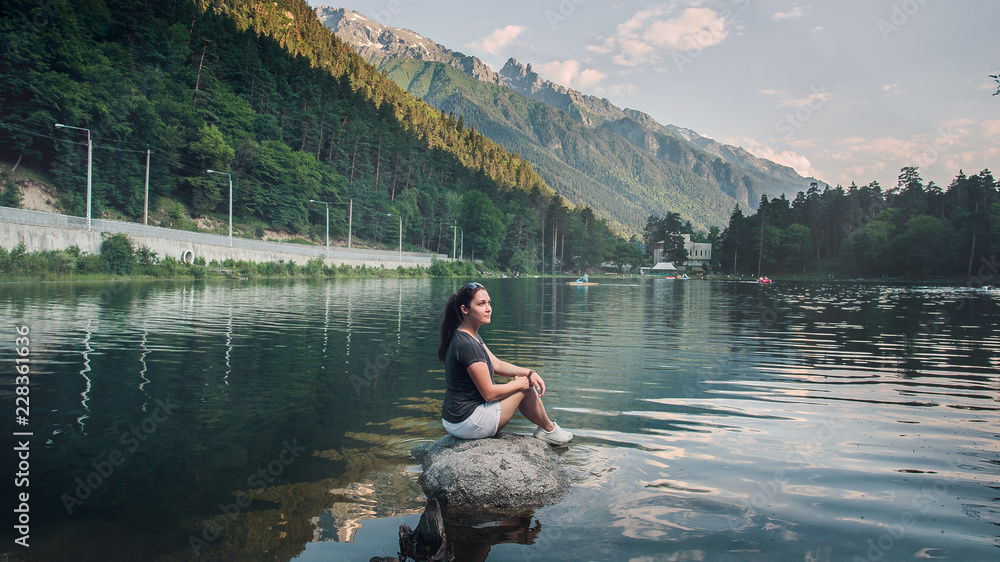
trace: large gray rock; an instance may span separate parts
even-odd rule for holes
[[[559,465],[558,458],[549,445],[533,437],[502,432],[498,437],[475,440],[461,440],[448,435],[433,443],[421,444],[411,450],[411,454],[420,461],[423,471],[418,480],[428,498],[437,499],[444,508],[469,508],[502,511],[553,504],[560,500],[570,489],[570,475]]]

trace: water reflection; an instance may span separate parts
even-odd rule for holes
[[[324,303],[323,336],[323,345],[322,349],[324,360],[327,356],[327,349],[329,337],[329,327],[330,305],[330,286],[327,284],[324,294],[325,298]],[[325,365],[321,365],[321,369],[325,369]]]
[[[609,281],[583,291],[559,281],[526,279],[489,282],[495,316],[484,335],[495,354],[542,371],[549,386],[546,407],[578,436],[561,458],[574,474],[574,490],[564,501],[515,520],[470,524],[447,520],[472,558],[562,560],[585,554],[590,559],[768,557],[776,559],[931,556],[955,560],[988,559],[997,546],[1000,420],[998,307],[995,297],[953,289],[775,283],[771,288],[737,283],[653,280]],[[442,437],[439,416],[444,374],[434,355],[441,304],[459,280],[371,280],[325,282],[74,284],[1,287],[5,316],[31,325],[33,370],[43,382],[31,390],[39,410],[33,410],[32,512],[39,522],[36,558],[196,559],[303,558],[363,559],[396,553],[396,528],[415,524],[424,505],[408,451],[419,442]],[[90,477],[95,486],[70,513],[63,501]],[[154,426],[149,420],[164,399],[178,408]],[[116,451],[123,459],[106,478],[97,470]],[[288,442],[305,448],[291,463],[279,462]],[[225,509],[243,494],[249,501],[234,518]],[[121,439],[135,427],[142,433],[134,449]],[[528,434],[533,428],[517,417],[509,429]],[[191,536],[207,543],[196,553]]]
[[[467,560],[471,562],[480,562],[486,560],[494,547],[505,544],[533,545],[543,531],[543,524],[530,511],[496,520],[472,520],[451,517],[446,513],[444,517],[444,526],[447,538],[453,548],[455,560]]]
[[[82,397],[81,405],[86,412],[90,411],[89,404],[89,394],[91,390],[91,380],[87,373],[91,371],[89,354],[93,351],[90,345],[90,340],[92,335],[91,328],[91,322],[88,318],[85,328],[86,335],[83,340],[83,349],[82,353],[83,363],[83,368],[79,374],[85,381],[85,388],[80,394]],[[85,414],[77,418],[77,422],[80,426],[81,433],[86,434],[84,420],[90,416]]]
[[[337,541],[342,543],[354,541],[356,533],[362,528],[367,520],[413,514],[421,511],[414,506],[423,504],[423,494],[416,482],[417,475],[407,467],[393,466],[372,474],[363,482],[351,482],[346,487],[333,489],[328,492],[338,500],[310,520],[314,527],[313,542]]]
[[[144,387],[151,382],[146,376],[148,368],[146,362],[146,358],[149,353],[149,350],[147,340],[149,334],[148,327],[144,321],[142,330],[142,334],[140,342],[140,348],[142,352],[139,358],[140,366],[139,374],[142,381],[137,388],[147,397],[147,401],[142,404],[142,411],[147,411],[148,400],[149,396]]]
[[[377,486],[357,484],[348,489],[337,491],[360,499],[354,502],[339,502],[311,520],[316,528],[312,543],[296,559],[301,561],[329,559],[337,555],[339,545],[327,547],[326,542],[353,543],[367,524],[376,519],[408,521],[399,525],[399,529],[382,529],[373,532],[383,532],[381,549],[365,551],[363,546],[354,550],[361,553],[398,556],[402,559],[426,560],[439,558],[428,557],[420,540],[412,537],[413,530],[423,527],[430,513],[435,513],[443,531],[444,543],[435,542],[429,553],[448,553],[443,559],[452,559],[467,562],[480,562],[487,559],[495,546],[507,544],[533,545],[543,531],[543,524],[530,510],[497,518],[485,514],[480,517],[435,511],[418,490],[412,501],[428,505],[421,510],[407,509],[396,512],[380,507],[385,500]],[[385,544],[391,544],[398,536],[397,551],[387,552]],[[369,544],[374,536],[360,541]],[[416,548],[418,555],[414,555],[414,544],[421,545]]]

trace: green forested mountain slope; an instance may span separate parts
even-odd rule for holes
[[[696,173],[709,179],[723,192],[736,198],[741,205],[755,208],[763,195],[776,196],[795,193],[818,179],[801,177],[794,169],[753,155],[739,147],[723,144],[700,135],[694,131],[674,125],[662,125],[642,111],[618,108],[608,100],[569,89],[544,79],[527,66],[510,58],[498,74],[506,85],[525,95],[563,109],[577,120],[589,126],[618,131],[641,150],[683,167],[690,167]]]
[[[572,202],[585,205],[604,212],[612,224],[624,232],[638,233],[650,214],[664,214],[669,211],[677,212],[694,226],[707,230],[709,226],[724,223],[737,200],[720,192],[711,182],[689,170],[658,158],[641,150],[614,131],[586,128],[564,112],[547,104],[527,98],[507,88],[478,81],[456,69],[440,63],[411,60],[388,61],[381,67],[386,75],[412,94],[447,112],[462,116],[464,123],[474,123],[478,131],[530,160],[550,186]]]
[[[94,213],[141,220],[146,149],[151,150],[150,199],[179,201],[194,215],[222,214],[228,210],[226,179],[205,173],[208,168],[233,174],[234,211],[238,221],[315,234],[324,224],[311,199],[354,203],[355,237],[377,239],[402,216],[404,243],[446,252],[456,225],[466,236],[466,254],[524,271],[551,265],[553,251],[544,256],[536,248],[555,232],[575,234],[559,252],[599,263],[613,242],[606,225],[585,208],[568,210],[529,163],[454,118],[410,96],[359,57],[324,27],[304,1],[172,0],[159,1],[83,0],[40,4],[31,0],[11,0],[0,5],[0,127],[3,133],[0,157],[47,172],[68,213],[83,214],[86,161],[85,134],[52,126],[57,123],[89,129],[94,142]],[[333,228],[345,232],[346,207],[332,207]]]
[[[649,126],[655,130],[665,129],[682,138],[690,144],[707,153],[714,155],[732,164],[758,184],[763,189],[759,192],[750,194],[750,202],[759,201],[762,194],[770,198],[797,193],[813,183],[822,184],[823,182],[813,177],[803,177],[792,168],[754,155],[740,147],[725,144],[701,135],[694,131],[674,125],[664,126],[650,123]]]

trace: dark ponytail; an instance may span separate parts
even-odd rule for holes
[[[469,306],[478,290],[485,289],[480,283],[468,283],[460,288],[457,292],[450,295],[446,303],[444,314],[440,326],[440,338],[438,356],[440,361],[444,361],[454,333],[463,321],[462,306]]]

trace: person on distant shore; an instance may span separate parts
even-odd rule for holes
[[[554,445],[564,445],[573,439],[572,434],[562,429],[548,417],[541,399],[545,392],[545,383],[536,371],[501,361],[491,353],[478,333],[479,327],[490,322],[492,310],[490,297],[484,286],[478,283],[467,283],[448,298],[440,329],[439,359],[445,364],[446,391],[442,408],[442,423],[449,434],[461,439],[480,439],[494,436],[509,423],[516,411],[520,411],[528,420],[538,425],[533,436]],[[513,378],[508,383],[494,384],[493,374]]]

